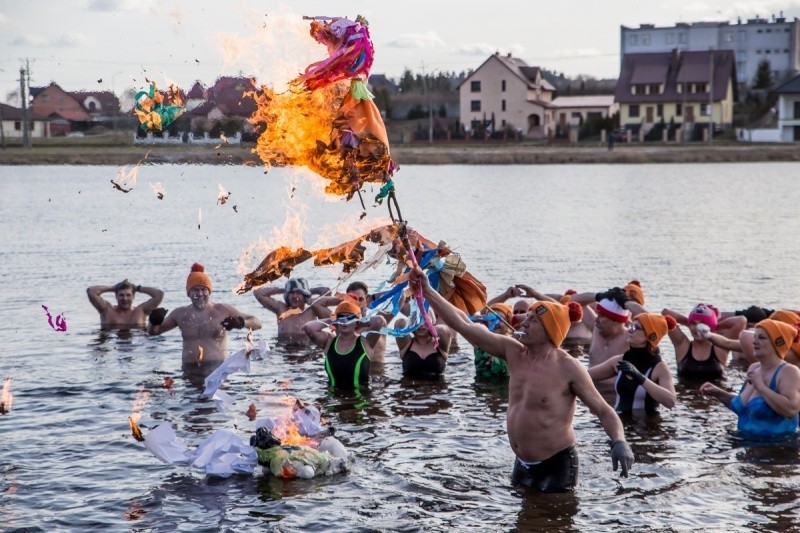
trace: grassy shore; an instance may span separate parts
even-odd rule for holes
[[[774,144],[758,144],[717,142],[710,146],[706,144],[669,144],[653,143],[624,145],[617,144],[612,152],[598,143],[549,145],[529,142],[515,143],[438,143],[431,145],[421,142],[408,144],[396,144],[392,146],[392,156],[401,166],[405,164],[589,164],[593,163],[638,164],[647,163],[800,161],[800,143]],[[10,141],[6,149],[0,149],[0,165],[128,165],[137,163],[147,156],[145,163],[261,165],[259,159],[252,151],[253,145],[134,145],[128,137],[106,135],[76,138],[35,139],[33,148],[26,149]]]

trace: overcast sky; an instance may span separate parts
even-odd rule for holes
[[[163,85],[168,78],[186,87],[198,79],[208,84],[222,74],[255,74],[261,82],[280,84],[326,54],[324,48],[309,37],[303,15],[355,16],[362,13],[368,20],[377,55],[371,73],[399,77],[406,67],[416,72],[460,71],[478,67],[492,52],[511,53],[530,64],[564,72],[570,76],[616,77],[618,72],[620,25],[635,26],[645,22],[663,26],[682,22],[767,17],[782,11],[787,18],[800,17],[800,0],[606,0],[559,0],[546,2],[527,0],[399,0],[395,1],[307,0],[281,1],[131,0],[0,0],[0,100],[6,101],[6,94],[17,86],[21,60],[31,59],[31,86],[45,85],[54,80],[67,90],[142,88],[146,76]]]

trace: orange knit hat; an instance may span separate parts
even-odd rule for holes
[[[507,304],[503,303],[494,303],[488,307],[498,315],[510,325],[512,321],[513,317],[513,311],[511,306]]]
[[[196,286],[201,286],[207,288],[211,293],[212,289],[212,282],[209,276],[205,273],[203,265],[198,263],[194,263],[191,268],[191,272],[187,278],[186,287],[187,291]]]
[[[626,285],[624,289],[628,297],[632,300],[643,306],[645,305],[644,293],[642,289],[639,281],[634,279]]]
[[[555,347],[560,347],[567,334],[570,327],[571,323],[580,321],[583,314],[582,306],[576,302],[570,302],[566,305],[555,302],[545,301],[537,301],[529,307],[529,311],[533,311],[541,322],[550,340]]]
[[[351,314],[360,317],[362,311],[360,307],[349,298],[344,298],[336,307],[333,314],[334,318],[340,314]]]
[[[770,319],[786,323],[794,326],[800,325],[800,315],[796,312],[788,309],[776,310],[770,315]],[[791,350],[796,354],[800,355],[800,338],[799,336],[791,346]]]
[[[676,326],[676,320],[670,316],[664,316],[659,314],[649,313],[641,313],[634,318],[634,321],[638,321],[642,325],[648,342],[653,348],[657,347],[660,341],[668,331],[673,330]]]
[[[798,329],[796,325],[792,325],[779,321],[770,319],[766,319],[756,323],[755,328],[759,328],[764,330],[768,336],[778,356],[783,360],[792,345],[797,339],[798,335]]]

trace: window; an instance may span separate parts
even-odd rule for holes
[[[757,51],[756,49],[756,54],[759,55],[763,52],[759,49]]]
[[[680,32],[678,35],[680,44],[686,44],[687,42],[687,34],[684,32]]]
[[[667,44],[669,45],[674,44],[674,34],[672,33],[667,33],[665,39]]]
[[[695,91],[693,92],[699,93],[703,93],[707,92],[707,84],[705,83],[699,83],[695,85]]]
[[[678,116],[682,116],[683,112],[682,104],[681,103],[677,103],[679,104],[676,104],[676,110],[675,115]]]
[[[43,103],[47,103],[48,102],[49,96],[47,95],[42,95],[41,100]]]
[[[771,50],[770,49],[766,49],[765,52],[766,54],[770,54],[771,52]]]
[[[635,118],[640,116],[640,106],[637,104],[633,104],[629,106],[629,117],[634,118]]]
[[[638,35],[633,34],[635,35],[629,35],[629,44],[634,46],[638,44]]]
[[[747,42],[747,32],[743,30],[739,30],[741,31],[738,31],[738,38],[739,42],[743,42],[741,43]]]
[[[481,81],[471,81],[470,88],[471,92],[481,92]]]
[[[788,54],[789,53],[789,49],[784,49],[784,53]]]
[[[766,28],[766,33],[771,33],[772,31],[772,30],[768,28],[767,30]]]
[[[650,36],[649,34],[645,34],[643,35],[642,36],[642,45],[646,46],[650,45]]]
[[[710,105],[708,104],[701,104],[700,107],[700,115],[703,116],[709,116],[710,114]]]
[[[501,122],[501,127],[504,128],[506,127],[506,121],[504,118]]]
[[[649,94],[659,94],[661,93],[659,84],[651,84],[649,87]]]
[[[506,100],[502,100],[501,103],[501,111],[505,112],[506,110]]]
[[[506,80],[501,80],[501,91],[504,92],[506,91]]]
[[[758,29],[757,32],[758,33],[763,33],[763,30],[762,29]]]
[[[15,121],[14,124],[14,128],[16,131],[20,131],[22,128],[21,122],[19,121]]]
[[[725,32],[723,38],[725,42],[733,42],[734,38],[734,36],[733,32],[729,31],[727,32]]]
[[[472,100],[470,104],[471,104],[471,111],[473,112],[477,112],[481,111],[481,101],[479,100]]]
[[[663,104],[657,104],[656,111],[656,116],[661,117],[663,116]]]

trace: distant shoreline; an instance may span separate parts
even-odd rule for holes
[[[440,165],[467,164],[471,165],[546,164],[636,164],[659,163],[699,163],[800,161],[800,143],[764,144],[719,143],[712,146],[696,144],[688,145],[665,144],[617,145],[612,152],[600,144],[558,145],[523,143],[493,144],[489,145],[452,143],[428,145],[423,143],[393,145],[392,155],[399,165]],[[136,164],[148,154],[145,164],[217,164],[259,166],[263,165],[252,151],[253,145],[223,145],[218,147],[206,145],[151,146],[137,145],[108,145],[94,146],[85,142],[72,146],[66,145],[37,146],[34,140],[34,147],[27,150],[15,146],[0,150],[0,165],[111,165],[115,166]]]

